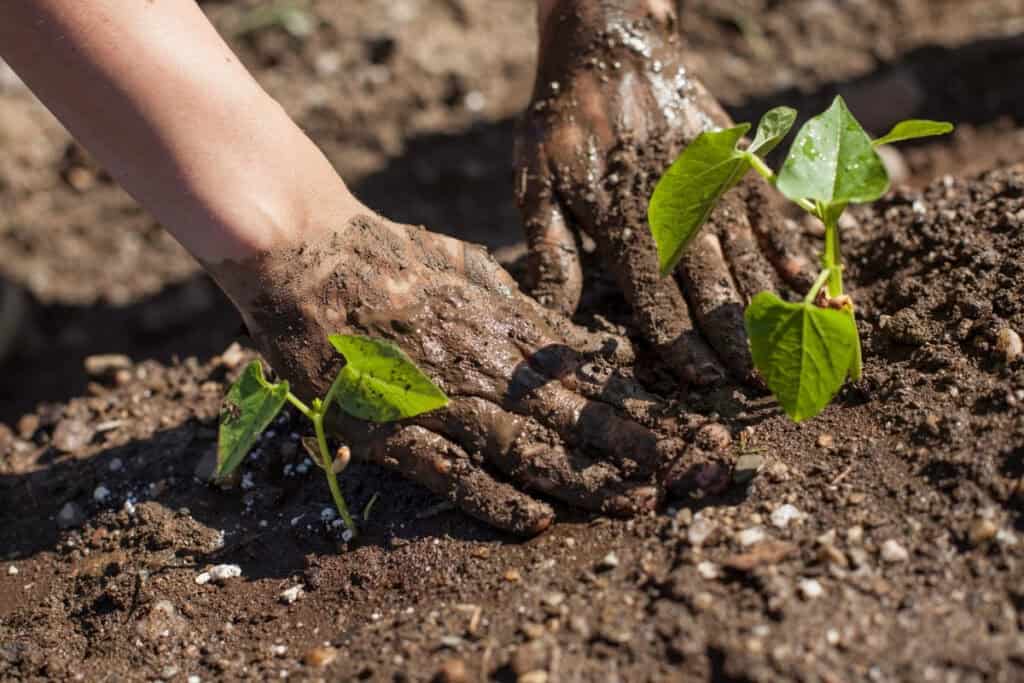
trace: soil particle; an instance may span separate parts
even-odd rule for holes
[[[905,547],[897,541],[893,539],[888,539],[882,543],[880,553],[881,559],[886,562],[891,564],[895,564],[907,562],[909,558],[909,554]]]
[[[74,453],[81,450],[90,443],[95,435],[95,428],[82,419],[65,418],[59,422],[53,432],[52,445],[56,448],[66,453]]]

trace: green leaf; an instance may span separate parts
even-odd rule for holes
[[[652,195],[648,209],[648,221],[658,249],[660,271],[662,276],[670,274],[678,263],[686,247],[692,241],[722,195],[737,183],[750,168],[748,153],[736,149],[737,144],[750,128],[749,124],[743,124],[729,129],[702,133],[684,150],[659,181]]]
[[[808,303],[786,303],[770,292],[762,292],[754,297],[746,312],[746,323],[754,363],[786,413],[796,422],[814,416],[825,408],[841,387],[858,359],[859,339],[852,311],[821,308]]]
[[[760,121],[755,137],[748,150],[751,153],[764,157],[778,146],[790,131],[797,118],[797,110],[787,107],[777,107],[766,113]]]
[[[268,426],[284,405],[290,387],[286,381],[271,385],[264,377],[260,361],[254,360],[245,369],[240,377],[229,389],[221,412],[218,443],[217,476],[221,477],[231,472],[240,464],[263,430]]]
[[[329,337],[331,343],[345,358],[346,362],[329,391],[324,404],[336,399],[340,408],[354,417],[377,422],[388,422],[411,417],[446,406],[449,399],[415,364],[400,348],[386,341],[363,336],[334,334]]]
[[[953,123],[927,120],[914,120],[906,120],[896,124],[888,134],[872,142],[875,147],[901,141],[948,134],[954,130]]]
[[[794,201],[805,199],[819,201],[827,204],[840,202],[859,203],[875,201],[889,189],[888,173],[873,146],[870,138],[850,112],[841,97],[836,97],[831,107],[824,113],[808,121],[800,130],[779,175],[777,187],[788,198]]]

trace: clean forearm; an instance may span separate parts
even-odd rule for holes
[[[250,76],[192,0],[144,2],[137,0],[15,0],[6,4],[0,28],[0,50],[7,61],[64,124],[134,196],[197,257],[212,264],[227,258],[242,258],[283,243],[300,241],[305,233],[327,220],[342,222],[360,208],[322,154]]]

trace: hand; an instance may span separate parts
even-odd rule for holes
[[[356,333],[393,340],[451,397],[449,408],[394,424],[371,424],[338,415],[335,425],[355,456],[389,466],[449,499],[470,514],[500,528],[523,534],[538,533],[550,524],[554,511],[529,493],[541,493],[583,508],[614,514],[630,514],[652,508],[661,496],[657,478],[683,446],[679,439],[658,437],[660,405],[611,362],[630,358],[626,341],[590,334],[528,298],[484,250],[425,230],[362,215],[341,230],[297,248],[277,250],[246,263],[224,263],[210,267],[228,292],[259,292],[247,301],[234,296],[252,332],[273,367],[304,397],[323,396],[341,361],[326,340],[329,333]]]
[[[595,241],[600,259],[615,278],[633,308],[638,328],[684,381],[710,383],[723,376],[723,365],[741,379],[750,380],[753,372],[743,320],[744,305],[759,291],[777,289],[781,280],[796,286],[811,284],[812,264],[793,243],[795,236],[781,225],[759,178],[750,178],[728,196],[683,260],[674,278],[659,278],[655,246],[646,219],[647,203],[656,181],[681,150],[705,130],[733,125],[726,113],[684,66],[682,45],[676,34],[673,1],[652,0],[624,3],[611,0],[558,0],[541,31],[541,54],[533,100],[523,118],[516,149],[516,195],[524,217],[529,253],[529,290],[545,305],[568,316],[575,311],[583,284],[578,233],[585,232]]]

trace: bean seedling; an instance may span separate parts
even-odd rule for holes
[[[787,198],[825,224],[825,239],[821,272],[801,303],[788,303],[769,291],[754,295],[744,315],[754,363],[785,412],[796,422],[817,415],[827,406],[849,376],[855,380],[861,377],[861,346],[851,298],[843,293],[843,266],[840,249],[839,219],[849,204],[874,202],[887,192],[891,181],[876,148],[890,143],[952,132],[952,123],[912,119],[899,123],[884,137],[872,141],[841,98],[837,97],[829,109],[808,121],[799,131],[778,175],[766,164],[765,157],[789,134],[798,113],[787,106],[773,109],[762,118],[753,141],[743,150],[739,145],[751,126],[747,122],[728,129],[705,132],[689,145],[659,180],[648,207],[649,224],[657,245],[661,275],[670,275],[722,196],[753,168]]]
[[[224,477],[238,467],[261,434],[288,402],[313,423],[315,437],[314,461],[325,473],[335,506],[346,527],[346,534],[354,538],[357,530],[338,485],[337,475],[348,462],[348,449],[343,447],[334,458],[329,451],[323,420],[333,403],[353,417],[374,422],[389,422],[412,417],[447,405],[449,399],[398,347],[386,341],[361,336],[334,334],[328,340],[346,361],[324,397],[305,403],[291,392],[287,381],[272,383],[265,379],[260,361],[252,361],[228,391],[221,414],[218,443],[217,476]],[[369,504],[363,518],[368,516]]]

